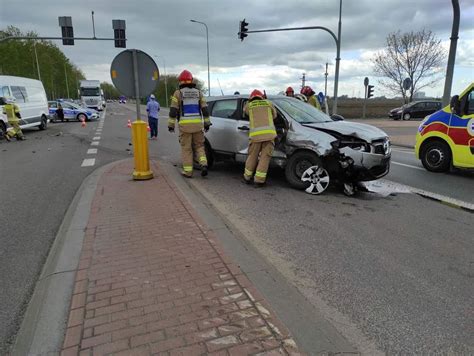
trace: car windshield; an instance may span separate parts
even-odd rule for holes
[[[321,111],[310,105],[304,102],[297,99],[287,98],[277,98],[275,99],[271,99],[278,107],[286,113],[297,122],[302,124],[317,123],[332,122],[331,118],[325,114]]]
[[[84,96],[99,96],[100,94],[100,89],[98,88],[81,88],[81,95]]]

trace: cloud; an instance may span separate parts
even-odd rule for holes
[[[127,48],[138,48],[150,54],[160,56],[157,62],[161,68],[164,58],[168,73],[178,73],[185,68],[194,71],[201,80],[207,81],[206,33],[205,26],[188,21],[194,19],[208,23],[211,72],[213,79],[210,87],[220,93],[215,82],[218,77],[222,85],[251,87],[245,84],[245,79],[256,85],[283,88],[290,83],[297,85],[303,72],[307,74],[310,81],[321,87],[324,81],[324,65],[327,60],[330,64],[328,84],[332,89],[336,51],[335,41],[328,32],[317,30],[259,33],[251,33],[242,43],[237,37],[239,20],[246,18],[251,30],[287,27],[324,26],[336,34],[339,11],[339,2],[335,0],[302,1],[298,0],[276,2],[243,0],[236,2],[216,0],[177,0],[170,2],[147,0],[136,2],[121,0],[50,0],[41,2],[33,0],[17,0],[9,2],[8,7],[1,3],[1,22],[4,27],[11,24],[25,30],[34,30],[44,36],[59,36],[58,16],[72,16],[75,34],[79,36],[92,36],[90,9],[95,11],[97,37],[112,37],[111,19],[125,19],[127,24]],[[448,41],[451,33],[452,17],[451,1],[445,0],[386,0],[382,1],[364,0],[343,0],[342,14],[341,71],[340,93],[351,95],[358,92],[360,78],[371,75],[370,55],[383,47],[387,34],[398,30],[409,31],[424,28],[432,30],[441,40]],[[115,49],[110,41],[77,41],[74,47],[61,47],[67,56],[90,77],[109,80],[109,66],[113,59],[122,49]],[[468,70],[473,68],[474,30],[474,5],[471,0],[460,0],[461,12],[461,24],[454,87],[461,81],[455,79],[469,76]],[[227,77],[219,78],[225,72],[240,77],[227,84]],[[260,78],[263,82],[257,83],[254,78]]]

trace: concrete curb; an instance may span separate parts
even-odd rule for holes
[[[31,355],[59,354],[61,350],[69,312],[69,306],[74,285],[75,277],[83,242],[85,229],[88,223],[92,202],[98,182],[103,173],[117,162],[113,162],[95,170],[85,179],[77,191],[64,217],[39,278],[17,335],[11,354],[20,356]]]
[[[173,182],[181,193],[188,201],[208,228],[212,230],[228,256],[232,258],[246,276],[266,299],[279,318],[290,331],[298,346],[310,355],[333,354],[359,354],[358,350],[336,330],[334,326],[293,286],[286,280],[284,276],[259,253],[246,239],[212,204],[194,185],[191,181],[182,178],[178,169],[168,162],[159,161],[160,167]]]

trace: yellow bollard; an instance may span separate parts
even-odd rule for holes
[[[153,178],[153,173],[150,169],[148,148],[147,131],[147,124],[141,120],[137,120],[132,123],[132,142],[134,150],[134,159],[135,165],[133,175],[133,180],[147,180]]]

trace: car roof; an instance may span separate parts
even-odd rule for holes
[[[234,99],[248,99],[249,95],[240,94],[238,95],[232,95],[214,96],[206,97],[206,101],[212,101]],[[271,99],[269,100],[276,99],[285,98],[299,100],[295,98],[291,98],[284,95],[267,95],[267,99]]]

